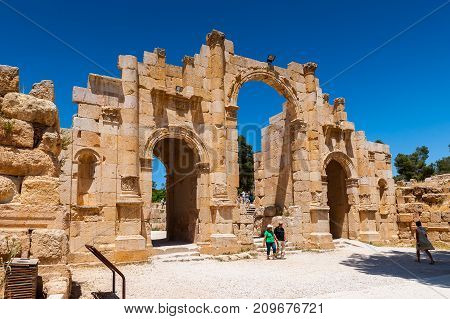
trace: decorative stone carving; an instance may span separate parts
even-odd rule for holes
[[[317,63],[313,62],[308,62],[303,65],[304,73],[305,75],[310,74],[314,74],[318,66]]]
[[[164,48],[156,48],[155,50],[155,54],[156,53],[158,57],[163,58],[167,57],[166,56],[166,52]]]
[[[206,42],[208,46],[213,47],[218,45],[222,46],[224,45],[225,35],[225,34],[217,30],[213,30],[207,35],[206,40]]]
[[[121,118],[120,115],[120,109],[116,107],[113,107],[107,106],[102,108],[102,117],[104,121],[109,122],[115,123],[119,123]]]
[[[237,119],[237,112],[239,108],[238,106],[233,105],[229,105],[227,106],[226,107],[226,115],[228,119]]]
[[[335,98],[334,101],[334,105],[336,108],[340,105],[345,106],[345,98],[341,97],[337,97],[339,98]]]
[[[357,178],[350,178],[346,179],[346,186],[347,188],[358,187],[359,185],[359,179]]]
[[[324,93],[323,95],[323,99],[325,103],[329,103],[329,97],[330,97],[328,93]]]
[[[121,189],[122,191],[126,191],[137,192],[139,188],[139,177],[137,176],[123,176],[121,179]]]
[[[185,55],[182,60],[183,64],[185,65],[189,65],[193,66],[194,64],[194,57]]]
[[[201,162],[196,164],[196,168],[197,172],[201,174],[208,173],[210,172],[210,165],[209,163]]]

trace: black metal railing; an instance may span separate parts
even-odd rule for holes
[[[112,292],[115,293],[116,283],[116,272],[122,279],[122,299],[127,299],[125,298],[126,294],[126,282],[125,277],[119,269],[114,265],[99,251],[93,246],[89,245],[85,245],[85,247],[107,267],[111,270],[113,274],[112,287]]]

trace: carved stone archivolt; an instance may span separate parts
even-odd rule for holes
[[[124,191],[137,192],[139,188],[139,177],[137,176],[123,176],[121,179],[121,190]]]

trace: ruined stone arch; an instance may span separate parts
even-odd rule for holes
[[[358,176],[354,165],[353,162],[349,156],[342,152],[338,151],[334,151],[332,152],[331,152],[326,156],[322,166],[322,175],[326,175],[326,169],[329,163],[333,160],[334,160],[340,164],[346,173],[347,180],[348,179],[354,179]]]
[[[298,99],[296,90],[291,84],[290,80],[285,77],[272,68],[268,67],[266,68],[259,68],[242,71],[236,75],[231,84],[227,96],[228,105],[237,105],[237,99],[240,88],[247,82],[252,81],[260,81],[265,83],[276,90],[276,91],[284,96],[291,104],[295,106],[295,114],[301,113],[301,107],[300,100]]]
[[[210,158],[209,153],[206,147],[201,139],[195,132],[190,129],[185,127],[175,126],[170,126],[168,127],[160,128],[153,131],[150,136],[147,140],[145,147],[145,151],[144,158],[149,159],[153,159],[153,150],[156,144],[160,141],[166,138],[175,138],[182,139],[187,142],[197,154],[199,158],[199,163],[210,163]]]

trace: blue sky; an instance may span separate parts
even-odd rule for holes
[[[76,107],[71,101],[72,86],[86,86],[88,72],[118,76],[116,65],[118,54],[134,54],[141,60],[144,50],[150,51],[157,47],[166,48],[168,63],[181,65],[182,56],[195,54],[205,40],[205,35],[213,28],[223,31],[234,43],[236,54],[262,60],[271,52],[277,56],[275,64],[284,67],[291,61],[303,62],[314,61],[318,63],[317,75],[332,99],[341,96],[345,97],[349,120],[355,122],[356,130],[364,130],[369,140],[380,139],[389,144],[394,157],[399,153],[410,153],[421,144],[430,148],[430,161],[449,155],[450,133],[450,3],[431,14],[434,10],[448,1],[440,0],[358,1],[354,0],[332,1],[197,1],[193,2],[179,1],[55,1],[0,0],[0,26],[2,33],[0,64],[20,66],[21,86],[26,93],[33,83],[45,79],[52,79],[56,86],[56,102],[59,108],[62,126],[69,127]],[[281,110],[280,103],[284,100],[271,88],[259,83],[247,83],[239,93],[239,123],[266,123],[268,118]],[[335,76],[374,50],[372,54],[337,77]]]

